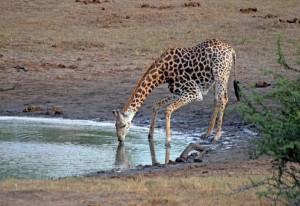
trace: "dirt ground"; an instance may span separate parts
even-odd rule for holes
[[[293,64],[297,56],[296,49],[300,41],[300,6],[298,0],[234,1],[192,1],[182,0],[162,1],[156,0],[142,1],[126,0],[84,1],[76,0],[14,1],[5,0],[1,2],[0,15],[0,115],[60,117],[72,119],[90,119],[100,121],[113,121],[112,109],[122,109],[139,79],[150,64],[156,58],[168,47],[190,47],[210,38],[217,38],[233,46],[237,54],[238,77],[247,93],[250,85],[259,82],[273,83],[275,80],[261,74],[262,69],[280,70],[276,55],[276,34],[281,33],[283,40],[283,46],[287,61]],[[221,151],[214,151],[206,156],[202,164],[169,167],[165,168],[153,168],[149,173],[145,169],[142,173],[147,177],[158,176],[198,176],[223,175],[266,174],[270,164],[269,158],[250,160],[248,153],[251,143],[244,147]],[[209,124],[213,101],[213,92],[211,91],[202,102],[193,103],[174,113],[172,119],[172,130],[188,133],[199,132]],[[168,95],[167,85],[161,85],[151,94],[133,120],[133,124],[145,126],[149,125],[153,106],[155,102]],[[237,113],[230,112],[225,115],[224,128],[232,128],[233,132],[237,132],[247,127]],[[237,104],[234,94],[231,77],[229,85],[229,101],[228,108],[234,108]],[[164,111],[158,115],[158,127],[164,127]],[[259,88],[259,92],[268,91],[271,87]],[[142,171],[135,171],[121,177],[134,175]],[[104,176],[111,177],[115,174],[105,174]]]

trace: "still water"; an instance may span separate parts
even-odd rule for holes
[[[0,117],[0,180],[11,177],[14,178],[31,178],[35,179],[56,178],[83,175],[90,173],[99,171],[122,170],[141,165],[151,164],[151,158],[148,140],[148,128],[133,126],[127,137],[125,144],[119,144],[115,135],[115,128],[113,123],[91,121],[87,120],[75,120],[40,118],[17,117]],[[185,136],[179,133],[173,133],[172,138],[171,159],[178,157],[188,144],[189,142]],[[164,163],[165,153],[165,134],[163,130],[155,130],[155,143],[156,158],[159,162]]]

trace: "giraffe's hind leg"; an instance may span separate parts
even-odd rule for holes
[[[205,136],[206,138],[210,137],[213,131],[215,124],[218,112],[218,106],[216,102],[214,102],[214,106],[212,116],[211,121],[208,128],[207,132]]]
[[[218,118],[217,124],[216,133],[214,137],[214,140],[218,141],[220,139],[221,135],[222,127],[224,112],[226,105],[228,101],[227,95],[219,98],[223,99],[222,100],[221,102],[217,102],[217,100],[214,104],[214,107],[211,121],[208,128],[207,132],[205,136],[207,138],[211,136],[215,125],[216,119]]]
[[[220,96],[221,102],[218,102],[217,108],[218,120],[217,124],[216,133],[214,137],[214,138],[217,142],[221,136],[222,127],[224,112],[226,105],[228,101],[228,99],[227,94],[225,94]]]
[[[222,125],[225,107],[226,107],[228,101],[227,90],[227,85],[229,77],[229,72],[225,73],[227,74],[220,77],[216,76],[215,92],[214,107],[211,121],[207,131],[206,136],[207,137],[211,136],[212,133],[215,125],[216,119],[218,118],[216,133],[214,137],[214,138],[217,142],[221,136]]]

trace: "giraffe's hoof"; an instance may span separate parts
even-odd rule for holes
[[[221,135],[215,135],[214,140],[217,142],[221,141],[220,140]]]
[[[208,133],[204,134],[200,137],[200,138],[208,142],[209,143],[213,142],[214,138],[215,137],[211,134],[206,134]]]
[[[200,138],[206,140],[204,139],[208,139],[211,135],[209,135],[205,133],[206,134],[201,135]]]
[[[158,163],[160,162],[156,162],[152,164],[154,165],[152,166],[157,166],[158,167],[162,165],[163,164]]]
[[[213,143],[211,142],[216,142],[216,143],[221,141],[219,136],[218,138],[217,136],[217,139],[215,135],[215,137],[211,136],[207,139],[209,141],[207,142]]]

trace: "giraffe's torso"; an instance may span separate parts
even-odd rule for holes
[[[212,39],[214,40],[208,40],[202,43],[191,48],[179,48],[169,49],[164,59],[165,62],[163,68],[165,76],[165,82],[169,84],[169,88],[170,92],[176,94],[180,95],[185,88],[182,87],[189,87],[189,82],[195,82],[204,96],[215,82],[215,77],[217,73],[220,76],[225,76],[229,75],[232,58],[232,52],[234,52],[232,48],[226,44],[221,42],[218,40]]]

